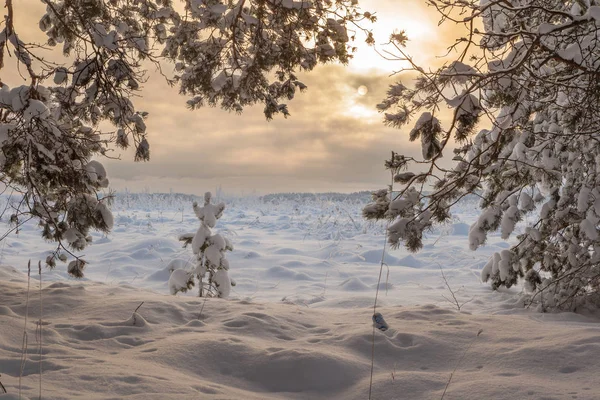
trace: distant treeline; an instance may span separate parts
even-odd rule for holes
[[[315,201],[316,200],[321,201],[325,200],[334,201],[358,201],[362,202],[371,200],[371,191],[360,191],[362,192],[344,193],[331,192],[321,193],[277,193],[260,196],[255,196],[251,195],[241,196],[226,194],[220,195],[225,199],[256,198],[260,201],[265,202],[271,202],[275,200]],[[115,200],[121,203],[128,201],[137,204],[141,202],[151,201],[158,202],[172,202],[177,203],[186,202],[199,201],[204,197],[196,195],[181,193],[148,193],[146,192],[136,193],[125,191],[121,191],[114,194]]]
[[[289,202],[304,203],[330,201],[333,202],[345,202],[359,204],[365,204],[371,201],[371,191],[359,191],[361,192],[345,193],[330,192],[322,193],[304,193],[300,192],[286,193],[274,193],[261,196],[251,195],[242,196],[220,193],[214,196],[215,201],[223,201],[229,203],[252,199],[261,203],[274,203]],[[126,191],[113,192],[113,205],[117,208],[142,208],[154,209],[158,206],[165,209],[179,209],[187,206],[196,201],[200,203],[203,201],[203,196],[181,193],[153,193],[143,192],[137,193]],[[478,205],[480,198],[479,194],[469,194],[462,199],[460,203]],[[6,205],[9,195],[0,195],[0,203]],[[21,196],[13,195],[9,197],[11,203],[20,201]]]
[[[259,197],[259,200],[263,202],[294,201],[301,202],[324,201],[334,201],[338,202],[340,201],[360,203],[366,203],[371,201],[371,191],[360,191],[362,192],[344,193],[329,192],[323,193],[278,193],[265,195]]]
[[[168,209],[178,209],[184,205],[188,205],[195,201],[200,202],[202,201],[202,197],[196,195],[180,193],[149,193],[145,192],[139,193],[134,193],[127,191],[120,191],[113,194],[114,199],[113,204],[118,208],[143,208],[153,209],[159,205],[163,208]]]

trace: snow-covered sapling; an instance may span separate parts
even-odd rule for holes
[[[232,287],[236,284],[228,277],[229,263],[225,256],[225,252],[233,250],[231,242],[220,234],[212,234],[211,230],[215,225],[217,220],[221,217],[225,207],[224,203],[211,204],[212,193],[206,192],[204,198],[204,204],[201,208],[195,201],[192,208],[200,221],[200,226],[195,234],[191,233],[182,234],[178,239],[184,243],[184,247],[191,244],[192,250],[196,258],[196,263],[193,270],[181,269],[175,269],[171,274],[169,281],[169,288],[172,295],[180,292],[185,292],[196,284],[195,280],[198,280],[199,292],[199,297],[228,297]]]

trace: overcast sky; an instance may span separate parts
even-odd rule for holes
[[[186,98],[178,94],[176,88],[169,88],[161,78],[152,74],[139,99],[134,100],[138,109],[150,112],[147,122],[152,161],[145,163],[133,163],[133,151],[113,153],[122,160],[101,160],[106,167],[113,189],[148,190],[152,192],[172,191],[199,194],[221,185],[225,192],[244,193],[264,193],[298,191],[314,192],[339,191],[345,192],[383,188],[390,178],[382,164],[392,150],[405,154],[420,154],[420,144],[408,143],[406,132],[385,127],[374,106],[383,99],[388,85],[398,79],[408,81],[407,77],[389,75],[402,66],[399,62],[387,61],[359,42],[359,51],[349,66],[333,65],[321,66],[300,78],[309,88],[289,103],[290,118],[277,117],[269,122],[265,120],[261,106],[246,109],[241,116],[212,108],[190,111],[185,106]],[[384,43],[393,29],[405,29],[411,39],[408,49],[422,65],[432,64],[450,42],[449,27],[438,28],[436,14],[421,0],[360,0],[361,8],[376,12],[380,21],[373,26],[377,43]],[[35,28],[44,9],[38,0],[18,0],[15,5],[16,18]]]

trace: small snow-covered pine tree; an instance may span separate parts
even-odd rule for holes
[[[191,271],[183,269],[175,269],[171,274],[168,285],[171,293],[185,292],[195,286],[197,279],[199,290],[199,297],[219,297],[224,298],[229,296],[231,289],[236,283],[229,278],[229,263],[225,256],[225,252],[233,250],[231,242],[220,234],[212,234],[211,230],[222,215],[225,207],[225,203],[211,204],[212,193],[206,192],[204,198],[204,204],[201,208],[196,202],[192,203],[194,211],[200,222],[200,226],[195,234],[191,233],[180,235],[179,240],[183,242],[185,247],[190,244],[196,260],[195,268]]]

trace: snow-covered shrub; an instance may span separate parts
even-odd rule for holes
[[[481,278],[494,288],[511,286],[523,280],[532,300],[540,300],[545,308],[575,308],[583,304],[600,305],[600,237],[598,230],[600,219],[600,93],[598,81],[600,4],[594,0],[575,1],[521,0],[483,1],[435,1],[444,19],[462,25],[467,32],[453,47],[459,57],[435,70],[412,65],[418,76],[411,88],[399,82],[391,86],[386,97],[378,107],[385,115],[386,124],[399,128],[413,120],[409,140],[421,140],[422,157],[393,157],[387,165],[395,175],[396,191],[392,197],[387,190],[374,193],[374,202],[363,209],[366,218],[390,220],[389,241],[394,247],[404,243],[412,252],[421,248],[423,231],[450,218],[450,207],[464,197],[474,193],[480,197],[482,213],[470,229],[468,240],[473,251],[485,243],[489,232],[499,230],[503,239],[512,236],[516,224],[528,215],[524,232],[517,235],[516,245],[495,254],[481,272]],[[412,60],[403,49],[407,39],[402,32],[390,37],[400,60]],[[477,128],[480,119],[487,129]]]
[[[225,203],[211,204],[211,192],[206,192],[204,198],[204,204],[201,208],[195,201],[192,208],[200,221],[200,226],[195,234],[191,233],[180,235],[179,240],[184,243],[184,247],[191,245],[192,251],[196,259],[196,263],[192,271],[181,269],[175,269],[171,274],[168,285],[171,293],[185,292],[190,289],[196,284],[195,278],[198,282],[200,297],[228,297],[232,287],[236,284],[229,278],[229,264],[224,252],[234,250],[231,241],[219,234],[212,234],[211,230],[222,215],[225,207]]]

